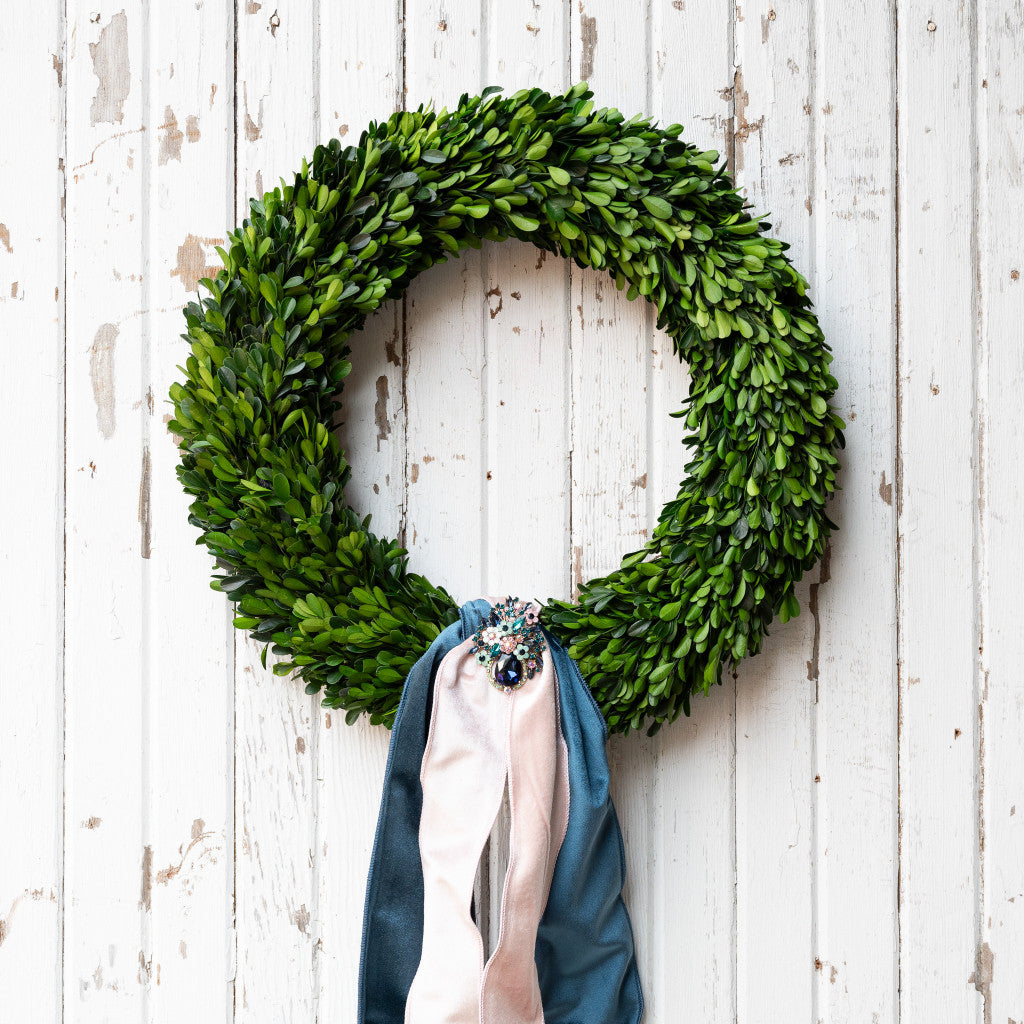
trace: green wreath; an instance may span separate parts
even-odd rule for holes
[[[783,621],[799,612],[793,584],[817,561],[833,526],[824,510],[835,483],[843,423],[828,405],[837,385],[829,370],[831,355],[806,296],[806,282],[785,257],[786,244],[763,235],[769,224],[751,214],[715,154],[680,140],[681,127],[594,106],[585,81],[558,96],[533,88],[502,98],[494,85],[440,113],[422,106],[370,124],[356,145],[321,144],[291,183],[250,201],[251,215],[219,251],[225,268],[201,283],[210,294],[185,308],[191,355],[170,392],[181,453],[178,477],[193,500],[190,517],[222,571],[212,583],[238,605],[235,623],[286,660],[275,665],[278,675],[296,670],[325,705],[391,725],[408,669],[458,610],[450,594],[407,569],[407,553],[396,541],[378,538],[344,498],[350,469],[331,429],[350,364],[348,341],[380,303],[400,295],[413,276],[470,246],[513,236],[613,276],[618,288],[657,303],[658,321],[692,375],[685,415],[693,454],[677,497],[664,506],[648,543],[623,558],[618,569],[583,586],[576,604],[553,599],[543,607],[542,623],[569,644],[612,732],[657,726],[689,710],[689,697],[720,681],[723,668],[758,650],[776,613]]]

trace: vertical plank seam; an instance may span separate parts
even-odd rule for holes
[[[408,290],[407,285],[402,291],[400,309],[400,383],[402,410],[401,425],[402,461],[401,506],[399,510],[398,539],[402,547],[406,547],[409,501],[409,471],[408,358]],[[407,0],[398,0],[399,23],[398,34],[399,77],[396,85],[395,110],[400,111],[406,107],[407,85]]]
[[[894,831],[892,845],[896,881],[894,924],[893,1005],[896,1024],[902,1020],[902,922],[901,918],[902,824],[901,736],[902,730],[901,648],[902,628],[900,609],[900,579],[902,555],[900,537],[903,477],[901,447],[901,422],[900,343],[901,337],[900,306],[900,243],[899,104],[899,71],[898,0],[891,0],[891,34],[892,72],[890,83],[890,108],[894,114],[891,135],[891,174],[889,182],[893,231],[893,259],[891,289],[891,365],[894,370],[895,389],[893,433],[893,467],[895,506],[891,528],[891,542],[893,547],[895,634],[893,653],[895,660],[893,668],[896,685],[893,730],[895,740],[891,754],[893,762],[891,767],[895,785]]]
[[[809,214],[807,256],[807,276],[815,287],[818,283],[817,274],[819,263],[817,250],[821,240],[817,217],[821,217],[823,204],[818,203],[818,167],[820,134],[818,116],[817,59],[819,0],[813,0],[808,6],[807,27],[807,101],[809,109],[807,129],[807,194],[810,205]],[[818,969],[818,962],[830,959],[822,945],[822,786],[811,783],[810,818],[810,880],[810,942],[813,955],[806,967],[810,978],[810,1007],[813,1021],[824,1019],[822,1004],[827,1004],[826,971]],[[819,589],[826,576],[823,566],[827,564],[829,553],[826,545],[813,590],[813,646],[811,654],[813,669],[813,704],[808,717],[810,768],[820,779],[823,767],[819,764],[822,709],[819,700],[820,667],[819,662],[821,619],[819,612]],[[820,159],[824,162],[824,150],[822,146]]]
[[[314,1024],[319,1024],[322,992],[322,973],[323,913],[321,882],[322,872],[322,844],[321,811],[323,806],[320,777],[323,718],[319,693],[308,695],[310,719],[310,747],[308,764],[311,774],[312,812],[309,829],[311,878],[310,882],[311,912],[310,936],[311,942],[311,981],[312,1013]],[[323,71],[321,57],[321,0],[311,0],[312,67],[311,75],[313,142],[314,150],[321,137],[322,127],[322,107]]]
[[[231,777],[230,784],[232,876],[231,909],[231,1022],[237,1021],[238,1001],[238,870],[239,824],[241,820],[238,797],[238,634],[229,618],[228,646],[232,698],[231,733]],[[233,0],[230,7],[232,19],[232,184],[230,200],[226,205],[233,213],[232,220],[237,219],[239,184],[239,146],[238,131],[239,115],[238,92],[239,22],[239,0]]]
[[[572,314],[572,303],[575,292],[576,271],[572,259],[567,261],[567,300],[565,314],[565,324],[567,344],[567,376],[564,427],[568,440],[568,502],[567,547],[567,591],[570,600],[575,601],[578,595],[578,584],[575,555],[576,530],[574,501],[575,487],[574,467],[575,431],[574,415],[575,405],[575,335]],[[565,64],[570,87],[574,84],[575,74],[573,64],[574,17],[573,4],[568,4],[568,15],[565,20]]]
[[[900,81],[899,0],[893,0],[893,66],[891,103],[894,112],[892,178],[894,233],[894,278],[893,282],[894,312],[893,364],[895,383],[895,407],[894,440],[895,455],[894,476],[896,509],[893,526],[895,553],[894,596],[896,627],[895,645],[896,671],[896,738],[895,749],[896,805],[896,911],[895,915],[896,977],[895,1007],[897,1024],[901,1024],[903,1017],[902,991],[903,815],[903,694],[903,549],[902,526],[904,476],[902,454],[903,397],[902,380],[902,318],[901,245],[902,241],[900,155]]]
[[[733,881],[732,890],[731,949],[732,954],[731,973],[731,1015],[734,1022],[739,1023],[739,878],[738,761],[738,672],[735,665],[732,672],[731,746],[729,754],[731,773],[731,798],[732,865]],[[728,54],[727,81],[731,83],[726,124],[726,154],[730,173],[734,173],[736,162],[736,74],[739,39],[737,28],[739,12],[738,0],[732,0],[728,29]]]
[[[483,314],[489,303],[490,273],[495,264],[493,247],[481,247],[479,268],[481,288],[478,309],[481,324],[482,360],[479,385],[480,405],[480,433],[479,448],[482,471],[480,479],[480,567],[478,575],[478,593],[491,593],[490,566],[490,520],[491,510],[489,481],[490,437],[490,374],[488,368],[492,337],[492,318]],[[497,935],[492,932],[490,905],[492,893],[500,891],[499,867],[493,854],[495,825],[501,818],[500,810],[482,850],[478,865],[479,895],[477,917],[486,956],[490,956],[497,941]],[[487,0],[479,0],[479,87],[481,91],[488,83],[490,64]]]
[[[153,642],[151,576],[146,537],[140,535],[140,656],[139,661],[140,687],[139,704],[141,749],[140,754],[140,827],[144,849],[154,847],[154,816],[152,698],[153,676],[150,654]],[[142,314],[140,320],[140,394],[145,396],[153,380],[153,285],[154,249],[153,212],[156,207],[154,189],[156,161],[153,156],[159,141],[156,131],[149,131],[143,144],[140,173],[143,207],[140,213],[140,244],[142,264]],[[150,10],[142,9],[141,56],[139,73],[143,122],[147,127],[158,123],[153,111],[154,93],[150,76],[155,73],[153,57],[154,43],[152,36],[156,19]],[[140,904],[140,944],[150,965],[154,959],[153,906]],[[141,401],[139,409],[140,470],[145,475],[150,443],[150,428],[147,402]],[[145,972],[146,981],[141,990],[142,1019],[152,1024],[155,1010],[152,988],[152,972]],[[144,870],[151,869],[151,864],[144,859]],[[146,481],[140,478],[140,492]]]
[[[563,337],[566,349],[563,366],[562,396],[563,404],[562,426],[564,450],[567,454],[562,477],[566,495],[566,501],[563,507],[563,527],[564,573],[563,596],[573,599],[572,565],[573,484],[572,479],[573,455],[573,436],[571,428],[571,413],[573,401],[573,362],[571,301],[572,297],[572,261],[562,259],[562,292],[564,303]],[[563,86],[567,89],[573,85],[572,62],[571,3],[562,7],[561,29],[563,60]],[[557,255],[558,249],[553,247],[552,252]]]
[[[233,0],[232,12],[233,16],[233,48],[232,83],[233,88],[232,105],[232,149],[233,181],[230,208],[234,213],[233,220],[237,220],[239,197],[239,183],[238,179],[239,157],[238,118],[238,68],[239,46],[239,0]]]
[[[993,1010],[991,984],[983,987],[981,969],[986,934],[985,839],[985,704],[988,686],[985,650],[985,630],[988,592],[986,586],[988,550],[986,530],[987,488],[985,460],[986,406],[988,379],[988,335],[985,321],[982,249],[981,245],[985,224],[981,199],[983,155],[987,158],[988,135],[980,111],[983,101],[979,87],[980,69],[985,37],[979,29],[985,24],[985,7],[973,0],[968,13],[970,48],[969,82],[974,100],[971,109],[971,149],[973,156],[970,171],[972,222],[971,250],[973,302],[975,310],[976,335],[972,361],[975,459],[974,486],[977,502],[973,525],[974,557],[972,561],[976,633],[974,693],[977,710],[975,728],[975,819],[977,835],[975,850],[976,949],[975,986],[982,995],[981,1013],[984,1024],[991,1024]]]
[[[491,583],[489,576],[490,562],[489,552],[491,503],[488,482],[488,466],[490,446],[489,360],[491,337],[490,318],[483,314],[488,302],[489,278],[494,256],[493,246],[485,246],[480,251],[481,300],[476,305],[482,331],[482,364],[480,368],[480,449],[481,461],[484,471],[480,484],[480,567],[478,575],[478,586],[489,590]],[[480,77],[478,83],[481,90],[487,85],[487,77],[490,73],[488,26],[488,0],[479,0],[479,56]]]
[[[59,621],[55,624],[60,636],[57,679],[59,691],[61,754],[59,769],[60,809],[58,864],[57,948],[58,952],[57,981],[59,988],[59,1024],[65,1020],[65,944],[67,813],[67,693],[66,679],[68,526],[67,518],[68,468],[68,421],[67,417],[68,395],[67,267],[68,257],[67,205],[68,131],[68,96],[70,77],[70,66],[68,62],[68,0],[64,0],[60,10],[60,46],[65,76],[61,88],[60,110],[61,164],[63,171],[63,234],[60,311],[63,341],[62,404],[63,426],[63,467],[61,501],[62,561],[61,596],[58,608]]]
[[[661,460],[653,459],[654,433],[654,412],[651,401],[654,385],[654,347],[657,316],[656,295],[652,295],[654,302],[645,301],[643,305],[643,326],[646,343],[645,376],[645,430],[646,464],[643,471],[648,483],[644,490],[645,540],[650,540],[653,530],[655,479],[651,470],[654,465],[662,465]],[[644,92],[645,115],[654,121],[653,100],[652,50],[653,46],[653,0],[646,0],[644,20],[645,87]],[[607,270],[602,270],[602,277],[608,277]],[[641,476],[637,470],[635,478]]]
[[[665,463],[655,451],[654,403],[655,375],[655,344],[658,318],[657,295],[652,293],[651,301],[643,301],[643,328],[645,343],[645,457],[642,476],[646,481],[642,506],[645,521],[643,531],[644,542],[650,541],[654,528],[654,494],[662,492],[661,474],[654,471]],[[658,809],[664,805],[660,773],[657,769],[664,736],[663,732],[651,742],[651,767],[653,776],[646,795],[644,840],[651,863],[651,876],[646,895],[649,902],[653,893],[664,894],[664,859],[659,849],[651,849],[652,822],[659,822]],[[653,124],[664,119],[655,116],[654,105],[654,20],[655,14],[653,0],[646,0],[644,15],[644,108],[642,112]],[[654,926],[653,918],[649,917],[651,933],[648,937],[649,959],[658,984],[664,982],[664,932]],[[664,837],[664,831],[655,825],[653,832],[660,837]],[[641,478],[639,465],[632,476],[635,481]],[[610,276],[606,267],[601,273],[606,279]],[[656,1005],[661,1003],[659,991],[655,996]],[[659,406],[658,415],[664,412]]]

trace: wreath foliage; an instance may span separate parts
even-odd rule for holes
[[[824,510],[835,483],[843,423],[828,405],[837,385],[829,370],[831,357],[806,294],[806,285],[763,219],[751,215],[716,154],[680,140],[681,128],[595,106],[582,81],[560,96],[534,88],[502,98],[500,86],[462,97],[453,111],[419,107],[370,124],[355,145],[321,144],[292,180],[250,202],[251,214],[219,250],[225,268],[201,282],[208,294],[185,308],[190,355],[170,393],[181,454],[178,477],[193,500],[190,517],[221,570],[212,583],[238,605],[235,624],[286,658],[274,671],[296,671],[325,704],[390,726],[407,671],[441,629],[458,615],[451,595],[410,570],[399,542],[376,537],[344,497],[350,471],[333,431],[353,335],[380,304],[401,294],[413,276],[471,246],[512,236],[610,275],[627,296],[651,300],[679,358],[689,363],[692,384],[683,410],[692,456],[677,496],[665,505],[645,547],[624,556],[618,569],[583,586],[577,603],[550,600],[541,622],[570,646],[612,732],[658,726],[689,709],[689,697],[720,681],[723,668],[759,650],[771,620],[799,613],[793,584],[816,562],[833,527]]]

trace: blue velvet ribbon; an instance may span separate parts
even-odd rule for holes
[[[535,956],[546,1024],[638,1024],[643,1014],[643,999],[637,970],[632,929],[622,897],[626,866],[620,826],[610,797],[605,722],[577,666],[554,637],[544,631],[558,679],[561,727],[567,745],[570,795],[568,827],[556,864],[546,909],[538,930]],[[406,1001],[422,952],[424,887],[418,840],[422,800],[419,774],[429,727],[434,677],[443,656],[474,633],[492,609],[488,601],[480,599],[462,605],[459,621],[443,630],[408,674],[393,727],[365,899],[358,1000],[358,1024],[403,1024]]]

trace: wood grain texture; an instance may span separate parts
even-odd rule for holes
[[[737,1011],[739,1020],[762,1023],[776,1020],[816,1018],[815,806],[814,759],[816,737],[814,619],[808,607],[811,588],[806,580],[796,588],[804,612],[794,620],[774,627],[758,664],[749,661],[738,669],[736,684]],[[774,230],[791,245],[790,255],[807,276],[813,269],[811,246],[816,220],[808,201],[814,185],[812,168],[813,96],[814,8],[806,4],[776,5],[766,1],[743,5],[735,27],[732,134],[729,155],[736,177],[755,213],[766,215]]]
[[[567,597],[570,584],[569,528],[571,511],[569,363],[569,269],[565,262],[525,242],[510,240],[502,244],[486,243],[482,251],[487,300],[484,324],[484,406],[486,441],[482,470],[485,481],[484,594],[497,595],[512,589],[513,596],[542,602],[551,597]],[[567,88],[569,7],[552,4],[541,7],[529,0],[519,0],[485,9],[485,84],[500,83],[507,94],[536,85],[554,92]],[[486,924],[489,952],[498,942],[504,881],[508,865],[509,813],[507,795],[486,853]]]
[[[977,946],[970,984],[979,993],[983,1023],[1024,1019],[1024,972],[1021,968],[1024,932],[1024,773],[1021,766],[1021,738],[1024,733],[1024,692],[1020,684],[1021,627],[1016,598],[1024,571],[1024,555],[1014,509],[1020,507],[1024,487],[1019,455],[1024,444],[1018,397],[1024,384],[1024,280],[1018,218],[1006,214],[1024,202],[1022,167],[1024,128],[1024,8],[1020,3],[979,8],[977,26],[978,80],[975,84],[978,124],[978,330],[976,342],[977,464],[977,499],[980,516],[977,557],[978,589],[978,792],[980,815],[977,843],[981,896],[977,910]]]
[[[261,666],[259,646],[239,636],[236,640],[235,810],[237,967],[234,989],[235,1020],[263,1024],[316,1019],[320,995],[319,872],[318,756],[320,716],[316,699],[306,695],[301,681],[276,677]],[[273,5],[244,4],[237,7],[236,123],[237,167],[236,220],[248,215],[248,196],[258,196],[292,176],[304,154],[311,153],[319,135],[318,90],[320,39],[316,8],[301,0]]]
[[[975,34],[971,10],[950,5],[937,13],[928,3],[900,3],[897,34],[898,178],[901,198],[897,228],[899,259],[897,300],[899,320],[897,408],[899,441],[897,600],[898,604],[900,851],[899,900],[901,1014],[906,1019],[977,1019],[982,1013],[981,992],[968,981],[975,972],[978,942],[978,637],[976,567],[978,463],[978,429],[975,388],[977,292],[976,175],[973,159],[950,158],[952,153],[972,154],[976,149]]]
[[[830,543],[828,560],[812,585],[815,638],[812,644],[816,682],[815,795],[815,956],[817,1017],[839,1024],[899,1019],[899,936],[893,910],[900,870],[897,828],[897,671],[895,523],[894,481],[897,473],[896,400],[892,386],[896,365],[897,315],[893,297],[896,278],[895,145],[895,94],[877,87],[879,79],[892,83],[895,57],[895,10],[890,3],[853,5],[846,19],[819,18],[815,24],[813,219],[812,294],[825,332],[834,347],[839,413],[848,424],[842,486],[832,514],[841,527]]]
[[[197,279],[213,274],[226,225],[233,219],[233,180],[222,179],[218,188],[198,189],[192,185],[211,168],[230,169],[234,161],[233,61],[228,59],[234,33],[233,11],[225,2],[173,9],[157,5],[149,13],[149,123],[157,127],[147,137],[149,220],[145,272],[150,298],[148,387],[142,434],[149,458],[139,514],[148,519],[149,615],[147,682],[151,719],[150,924],[153,985],[148,1009],[154,1020],[227,1022],[233,1018],[235,852],[233,638],[230,607],[207,585],[212,561],[195,542],[195,529],[187,521],[188,501],[175,477],[178,450],[165,425],[172,408],[163,401],[183,359],[180,305],[198,297]],[[180,655],[183,630],[191,637],[187,659]]]
[[[362,720],[348,728],[344,714],[319,709],[317,844],[312,855],[319,860],[318,919],[319,1021],[354,1020],[366,878],[377,820],[389,733]],[[402,302],[394,302],[377,311],[353,342],[353,371],[345,383],[345,417],[338,433],[354,471],[347,487],[348,500],[363,513],[372,515],[371,529],[386,537],[401,537],[405,526],[406,494],[405,381],[406,365]],[[343,145],[357,144],[360,133],[370,120],[382,120],[403,106],[402,55],[404,51],[404,25],[400,0],[390,0],[368,6],[360,18],[352,20],[345,5],[324,4],[320,18],[321,38],[335,40],[319,69],[320,140],[339,135]]]
[[[407,495],[406,545],[421,572],[461,601],[482,595],[485,583],[487,482],[485,465],[487,446],[485,320],[488,316],[483,252],[469,248],[458,258],[432,268],[426,275],[411,282],[405,296]],[[484,11],[474,3],[453,5],[435,0],[406,5],[404,106],[414,109],[432,102],[436,110],[455,106],[462,92],[479,92],[484,86]]]
[[[735,680],[728,674],[721,686],[696,702],[694,714],[663,729],[653,740],[634,736],[617,747],[636,750],[617,784],[617,797],[628,828],[632,904],[642,899],[649,907],[645,925],[648,951],[641,963],[650,1020],[678,1019],[720,1024],[735,1021],[736,911]],[[733,5],[728,0],[680,6],[668,0],[655,0],[651,7],[650,53],[651,83],[649,110],[662,124],[683,123],[684,136],[700,146],[726,154],[732,131]],[[684,423],[668,414],[681,408],[688,391],[688,373],[673,353],[668,336],[655,330],[650,349],[650,447],[646,493],[648,522],[653,522],[662,504],[677,493],[689,449],[683,449]],[[703,75],[680,73],[693,59],[695,38],[701,40]],[[635,842],[632,834],[633,820],[626,812],[635,804],[646,818]],[[639,889],[641,865],[650,862],[645,889]],[[701,950],[700,955],[680,955],[685,950]]]
[[[1024,715],[1017,592],[1024,567],[1019,531],[1024,262],[1019,237],[1024,127],[1024,13],[1019,2],[929,6],[916,0],[859,0],[843,9],[804,2],[545,0],[387,0],[358,8],[316,0],[125,3],[109,9],[46,2],[9,4],[0,41],[6,76],[0,155],[0,428],[0,614],[8,655],[0,687],[0,1023],[147,1024],[353,1020],[363,897],[389,734],[319,707],[298,682],[272,676],[207,581],[213,566],[188,522],[163,398],[186,354],[179,309],[219,263],[214,248],[259,195],[331,135],[353,144],[368,122],[432,100],[438,110],[489,84],[559,90],[585,77],[597,104],[685,125],[684,137],[727,157],[748,200],[791,246],[832,346],[848,442],[828,558],[800,584],[801,617],[772,631],[764,652],[655,737],[615,738],[608,747],[627,849],[628,891],[647,1003],[646,1022],[900,1024],[1024,1022]],[[641,544],[684,472],[680,408],[688,380],[647,305],[627,302],[608,278],[509,240],[434,268],[355,336],[340,437],[354,468],[347,495],[382,534],[405,539],[413,566],[464,599],[486,593],[561,598]],[[500,815],[478,881],[481,926],[493,944],[508,853]]]
[[[655,460],[651,447],[654,410],[650,395],[655,312],[647,303],[629,302],[606,272],[571,265],[571,378],[572,506],[571,528],[573,596],[580,585],[615,568],[621,555],[643,546],[652,525],[647,493]],[[614,106],[627,117],[646,112],[650,102],[650,37],[642,22],[650,12],[645,4],[638,11],[613,0],[588,0],[572,7],[570,59],[572,81],[586,79],[595,91],[595,107]],[[626,896],[633,924],[641,981],[651,977],[660,950],[656,891],[661,860],[647,856],[651,835],[655,746],[635,735],[630,743],[614,738],[608,747],[614,782],[613,796],[622,826],[627,856]],[[617,390],[634,395],[633,401],[606,405],[597,397]],[[656,1002],[657,996],[647,984],[647,995]]]
[[[143,501],[146,486],[149,370],[149,298],[146,251],[152,212],[148,187],[150,122],[144,82],[152,69],[146,51],[146,20],[137,9],[95,14],[90,7],[68,3],[67,35],[71,44],[64,71],[67,91],[67,310],[65,668],[64,1014],[78,1024],[137,1022],[145,1017],[154,980],[151,923],[153,858],[150,741],[152,733],[149,657],[152,570]]]

